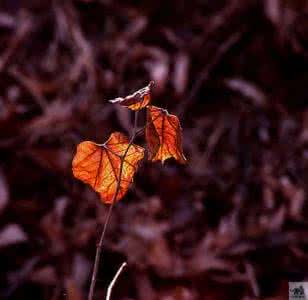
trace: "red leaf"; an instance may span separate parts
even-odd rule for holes
[[[113,100],[110,100],[111,103],[116,103],[129,108],[130,109],[136,111],[140,110],[145,107],[149,104],[151,99],[150,95],[151,89],[154,83],[152,80],[147,86],[139,90],[134,93],[123,98],[120,97]]]
[[[182,138],[181,127],[178,118],[174,115],[169,114],[167,110],[158,107],[152,106],[147,106],[147,111],[146,139],[149,151],[149,160],[154,161],[160,160],[163,162],[167,159],[173,157],[181,163],[186,163],[186,159],[183,153],[182,146]]]
[[[104,203],[111,203],[119,200],[124,196],[128,189],[138,165],[138,163],[144,156],[144,149],[141,147],[134,144],[130,145],[126,136],[119,132],[116,132],[111,134],[110,138],[102,145],[98,145],[90,141],[86,141],[79,144],[77,148],[77,152],[72,163],[72,169],[75,177],[90,185],[94,190],[100,194],[101,198]],[[119,191],[115,200],[114,199],[117,190],[117,186],[120,181]],[[121,158],[125,153],[125,158],[121,168]]]

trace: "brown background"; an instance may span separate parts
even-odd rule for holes
[[[77,143],[86,139],[102,142],[116,129],[128,133],[132,126],[131,114],[126,110],[108,103],[107,99],[126,95],[154,80],[153,102],[179,116],[183,127],[184,150],[189,162],[187,166],[181,166],[171,160],[164,165],[143,163],[128,194],[115,208],[105,242],[96,291],[96,299],[104,299],[106,288],[120,264],[125,260],[130,264],[116,285],[113,299],[171,300],[218,299],[287,299],[288,280],[308,280],[308,226],[307,222],[308,134],[308,7],[308,1],[281,0],[247,1],[119,1],[101,0],[41,1],[1,0],[0,7],[0,286],[1,299],[85,299],[95,252],[95,244],[105,218],[107,209],[90,188],[72,177],[71,162]]]

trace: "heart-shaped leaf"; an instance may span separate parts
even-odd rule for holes
[[[119,132],[114,132],[104,144],[100,145],[90,141],[84,141],[77,146],[77,152],[72,163],[72,168],[74,176],[84,182],[90,185],[95,191],[99,193],[103,202],[109,204],[119,200],[124,196],[128,189],[138,166],[138,162],[144,157],[144,148],[141,147],[134,144],[129,144],[128,139],[125,135]],[[116,200],[114,198],[117,193]]]

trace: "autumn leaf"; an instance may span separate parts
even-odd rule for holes
[[[77,146],[77,152],[72,163],[72,168],[74,176],[84,182],[90,185],[95,191],[99,193],[101,198],[104,203],[112,203],[118,188],[118,183],[120,183],[118,193],[115,201],[119,200],[124,196],[127,191],[135,173],[139,162],[144,156],[144,148],[133,144],[130,145],[126,136],[120,132],[116,132],[111,134],[109,138],[104,144],[100,145],[90,141],[84,141]],[[121,156],[126,156],[122,164],[121,162]]]
[[[155,82],[151,81],[147,86],[139,90],[134,93],[123,98],[120,97],[113,100],[110,100],[111,103],[116,103],[129,108],[130,109],[136,111],[140,110],[148,105],[150,102],[151,97],[150,96],[151,88]]]
[[[149,160],[154,161],[161,160],[163,164],[163,162],[167,159],[172,157],[181,163],[186,163],[186,159],[183,153],[182,146],[182,138],[181,127],[178,118],[174,115],[169,114],[167,110],[158,107],[152,106],[148,106],[147,111],[146,139],[149,151]]]

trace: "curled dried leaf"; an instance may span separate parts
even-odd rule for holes
[[[90,185],[95,191],[99,193],[103,202],[110,204],[121,199],[127,191],[139,164],[138,163],[144,156],[144,148],[141,147],[134,144],[129,144],[128,139],[125,135],[119,132],[114,132],[103,145],[98,145],[90,141],[81,142],[77,147],[77,152],[72,163],[72,168],[74,176],[84,182]],[[120,183],[118,193],[117,193],[118,183]],[[125,156],[122,164],[122,157]],[[116,192],[117,194],[116,199],[114,199]]]
[[[154,161],[160,160],[162,163],[167,159],[172,157],[181,163],[186,163],[186,159],[183,153],[182,144],[182,136],[180,123],[177,117],[174,115],[169,114],[167,110],[158,107],[152,106],[147,106],[147,114],[146,137],[147,144],[149,151],[149,160]]]
[[[140,110],[145,107],[150,103],[151,98],[150,94],[152,86],[155,84],[152,80],[148,85],[132,94],[127,96],[124,98],[120,97],[113,100],[110,100],[111,103],[116,103],[129,108],[130,109],[136,111]]]

